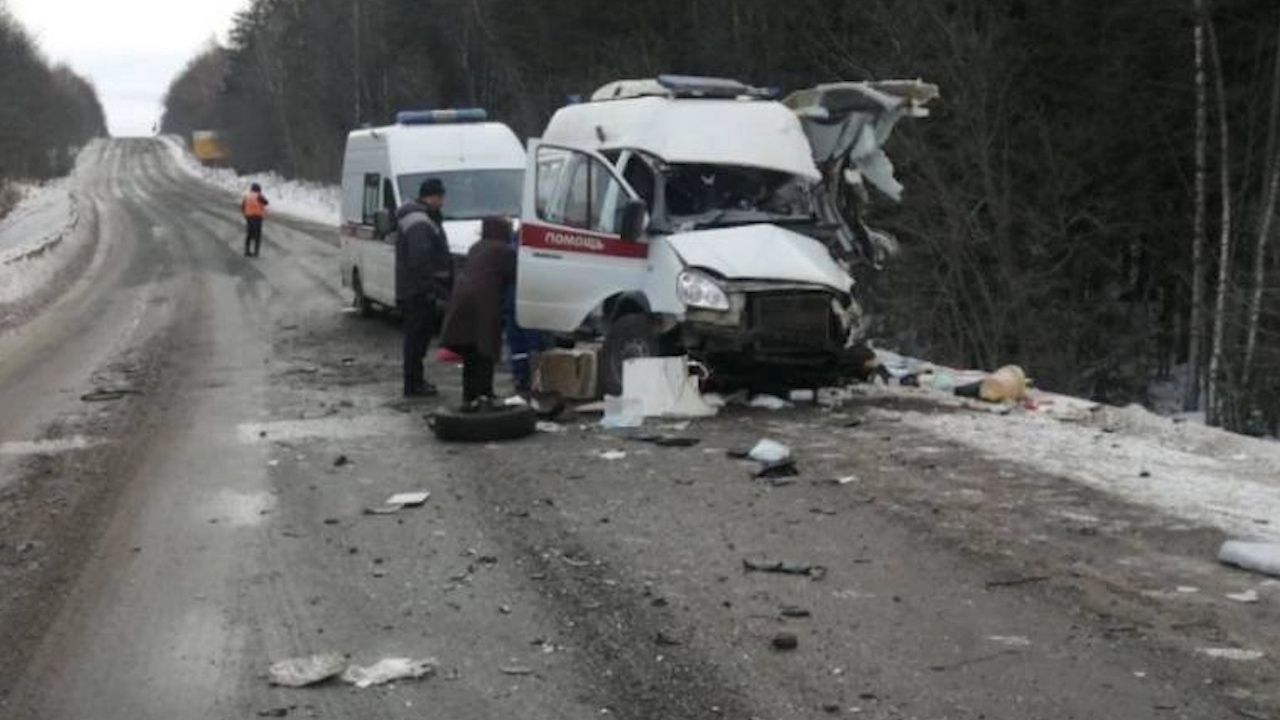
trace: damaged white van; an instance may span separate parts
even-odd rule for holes
[[[667,76],[652,80],[618,81],[598,90],[589,102],[563,107],[551,119],[541,139],[530,141],[524,190],[516,309],[521,326],[576,337],[603,335],[600,380],[604,393],[620,393],[622,361],[634,357],[686,353],[706,363],[716,375],[745,378],[785,377],[790,385],[818,384],[862,372],[866,324],[852,273],[859,264],[878,264],[894,245],[892,238],[864,226],[861,216],[869,185],[894,198],[901,192],[882,147],[899,118],[925,116],[938,88],[919,81],[845,83],[816,87],[778,102],[772,93],[730,80]]]
[[[394,212],[399,205],[415,196],[422,181],[432,177],[442,179],[447,191],[444,225],[452,254],[461,258],[478,239],[482,219],[493,214],[519,218],[526,150],[512,130],[503,123],[489,122],[483,109],[400,111],[394,125],[352,131],[347,138],[342,174],[341,272],[343,285],[352,289],[355,305],[365,313],[374,306],[395,307]]]

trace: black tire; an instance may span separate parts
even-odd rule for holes
[[[429,417],[428,423],[438,439],[447,442],[489,442],[520,439],[536,432],[537,416],[533,410],[526,406],[511,406],[476,412],[463,412],[454,408],[444,409]]]
[[[353,305],[361,317],[371,317],[374,313],[374,307],[372,302],[363,292],[362,284],[358,268],[352,270]]]
[[[660,356],[659,340],[653,329],[653,325],[648,315],[633,313],[615,319],[606,330],[603,346],[600,352],[598,374],[600,389],[603,394],[618,396],[622,395],[622,382],[623,364],[626,359]]]

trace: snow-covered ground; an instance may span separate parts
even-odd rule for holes
[[[285,179],[274,173],[262,173],[239,175],[230,168],[212,168],[204,166],[188,151],[181,138],[166,135],[163,139],[177,165],[189,174],[238,196],[245,192],[252,183],[256,182],[260,184],[272,210],[326,225],[338,225],[340,216],[340,186]]]
[[[69,191],[69,180],[62,179],[39,186],[29,186],[21,203],[0,222],[0,309],[21,302],[50,283],[77,255],[79,238],[73,230],[78,220],[76,204]]]
[[[1120,408],[1097,405],[1079,399],[1033,390],[1025,404],[998,406],[955,397],[948,389],[904,387],[890,384],[866,387],[865,392],[875,395],[926,400],[952,412],[902,412],[903,423],[968,448],[994,460],[1016,463],[1047,475],[1065,478],[1127,501],[1153,508],[1185,523],[1215,527],[1233,537],[1280,541],[1280,442],[1238,435],[1179,418],[1163,417],[1136,405]],[[975,375],[971,372],[942,369],[963,381]]]

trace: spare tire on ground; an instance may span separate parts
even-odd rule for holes
[[[519,439],[535,433],[538,418],[533,409],[525,405],[497,407],[483,410],[465,411],[455,408],[445,408],[428,417],[428,423],[438,440],[449,442],[487,442]]]

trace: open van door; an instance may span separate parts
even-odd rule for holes
[[[577,330],[595,309],[614,294],[643,288],[647,272],[649,246],[643,235],[645,214],[637,195],[602,155],[586,150],[547,144],[530,140],[522,210],[517,287],[517,320],[523,328],[569,333]]]

